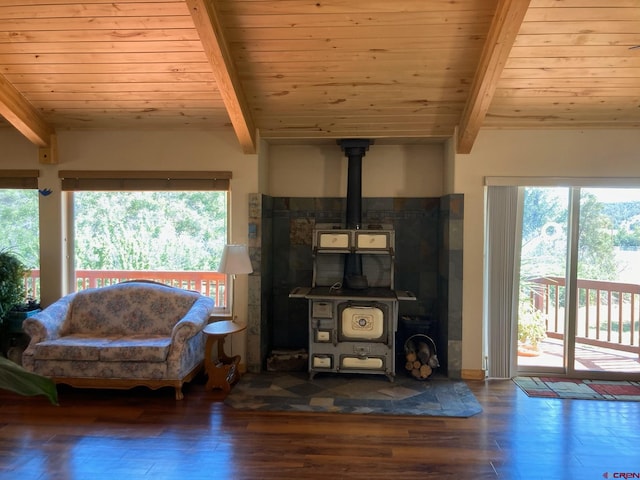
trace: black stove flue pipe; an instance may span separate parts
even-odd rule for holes
[[[360,229],[362,221],[362,160],[372,142],[365,139],[343,139],[338,142],[348,159],[347,195],[346,214],[346,228],[351,229]]]
[[[362,159],[366,153],[373,141],[366,139],[344,139],[337,141],[348,159],[347,195],[346,202],[346,229],[360,229],[362,226]],[[362,260],[359,254],[351,253],[346,256],[345,262],[343,286],[347,288],[358,289],[363,289],[368,287],[368,282],[362,271]]]

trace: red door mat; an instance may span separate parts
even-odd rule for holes
[[[640,401],[640,382],[571,379],[558,377],[525,377],[520,376],[512,379],[529,397],[537,397],[571,399],[585,399],[631,401]]]

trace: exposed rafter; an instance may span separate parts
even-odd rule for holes
[[[245,153],[255,153],[256,149],[255,140],[256,135],[255,128],[236,69],[223,34],[223,30],[212,0],[186,0],[205,52],[213,69],[217,84],[238,139]]]
[[[29,140],[39,147],[50,149],[55,132],[53,128],[42,118],[38,112],[16,89],[1,73],[0,76],[0,114]]]
[[[528,8],[531,0],[499,0],[496,10],[482,53],[471,88],[469,97],[462,114],[458,131],[457,152],[461,154],[468,154],[471,150],[493,98],[496,88],[504,67]]]

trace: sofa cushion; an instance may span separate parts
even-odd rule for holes
[[[167,358],[172,338],[164,336],[130,336],[128,337],[122,337],[114,340],[100,350],[100,360],[105,362],[128,361],[165,362]]]
[[[163,362],[108,362],[86,361],[56,360],[35,360],[34,366],[36,371],[41,375],[49,377],[99,379],[106,382],[115,379],[136,379],[141,380],[140,385],[145,384],[146,380],[159,380],[173,378],[168,376],[167,364]]]
[[[53,340],[44,341],[39,343],[35,347],[34,358],[38,360],[66,360],[89,361],[95,361],[99,360],[101,350],[113,340],[113,338],[107,337],[96,338],[95,336],[84,334],[73,334]]]
[[[97,338],[93,336],[81,334],[74,334],[50,341],[41,342],[35,346],[35,360],[65,360],[88,361],[119,362],[133,361],[138,362],[162,362],[166,361],[171,341],[170,337],[160,336],[103,337]]]
[[[169,336],[174,326],[189,310],[200,295],[197,293],[156,284],[136,282],[131,282],[105,287],[85,290],[78,292],[73,300],[70,311],[61,330],[61,335],[78,334],[87,334],[96,337],[104,336],[157,335]]]

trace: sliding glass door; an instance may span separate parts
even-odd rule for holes
[[[603,372],[611,373],[640,372],[640,331],[640,189],[583,188],[579,191],[580,217],[577,243],[578,247],[577,266],[575,329],[573,333],[574,353],[571,364],[576,371]]]
[[[517,373],[553,373],[610,377],[640,373],[640,189],[557,187],[521,187],[523,191],[520,211],[522,224],[519,258],[515,261],[519,267],[518,284],[519,305],[517,317]]]
[[[565,362],[565,280],[567,276],[567,263],[569,220],[569,192],[568,188],[544,187],[524,187],[522,197],[522,228],[520,245],[517,328],[517,366],[519,372],[559,372],[564,370]]]

